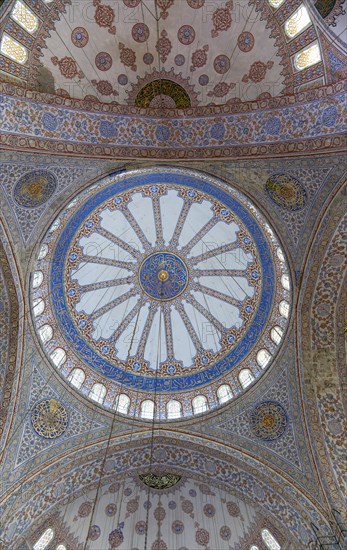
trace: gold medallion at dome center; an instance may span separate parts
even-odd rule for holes
[[[167,281],[169,277],[169,272],[163,269],[159,271],[158,275],[158,279],[162,282],[163,282]]]

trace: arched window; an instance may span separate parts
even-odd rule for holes
[[[227,384],[222,384],[217,390],[217,395],[219,403],[222,404],[232,399],[233,395],[230,386]]]
[[[44,344],[51,340],[53,335],[53,330],[51,326],[47,324],[46,324],[42,326],[38,329],[38,331],[39,335],[43,344]]]
[[[284,0],[268,0],[270,5],[273,7],[277,9],[278,8],[283,4]]]
[[[92,387],[89,393],[89,398],[90,398],[97,402],[101,404],[103,403],[106,395],[106,388],[103,384],[97,383],[92,386]]]
[[[289,304],[286,300],[282,300],[279,305],[279,309],[280,313],[283,317],[288,318],[289,312]]]
[[[24,3],[19,0],[17,0],[11,13],[11,17],[29,33],[33,33],[37,30],[38,26],[38,18],[34,14]]]
[[[127,414],[129,409],[130,403],[130,398],[125,394],[120,394],[116,399],[114,408],[115,408],[117,412],[119,412],[123,414]]]
[[[32,550],[44,550],[52,540],[54,536],[54,531],[52,528],[48,528],[42,535],[34,545]]]
[[[198,414],[204,412],[208,410],[208,406],[206,397],[202,395],[200,395],[195,397],[192,401],[193,412],[194,414]]]
[[[43,299],[42,298],[38,298],[33,301],[33,314],[36,318],[37,317],[43,313],[45,307],[45,303]]]
[[[54,222],[50,228],[49,232],[54,232],[57,228],[58,230],[58,228],[60,224],[60,218],[57,218]]]
[[[61,348],[56,348],[52,353],[50,356],[51,359],[55,365],[55,366],[59,368],[60,367],[66,362],[66,355],[65,351]]]
[[[273,342],[277,345],[279,344],[281,340],[283,335],[283,331],[281,327],[277,326],[276,326],[271,329],[270,336]]]
[[[242,369],[239,374],[239,380],[241,385],[244,389],[250,385],[254,380],[254,377],[252,373],[249,369]]]
[[[83,370],[78,368],[74,368],[68,377],[68,381],[71,382],[69,383],[78,389],[80,389],[85,379],[85,375]]]
[[[153,419],[155,406],[153,401],[151,400],[144,400],[141,404],[141,410],[140,414],[141,418],[148,419]]]
[[[264,528],[261,532],[262,539],[269,550],[279,550],[282,548],[281,547],[277,541],[268,529]]]
[[[48,252],[48,245],[44,244],[43,244],[40,249],[38,257],[38,260],[44,259]]]
[[[290,286],[289,277],[287,274],[283,274],[285,275],[282,275],[281,280],[282,285],[285,290],[290,290]]]
[[[15,61],[20,64],[24,64],[27,61],[28,57],[27,49],[21,44],[8,35],[4,33],[1,41],[0,50],[1,53]]]
[[[35,271],[33,275],[33,279],[32,284],[33,288],[37,288],[42,284],[43,278],[43,272],[41,271]]]
[[[258,364],[261,368],[265,368],[269,362],[271,358],[271,355],[269,351],[265,349],[261,349],[258,353],[256,359]]]
[[[306,8],[304,5],[301,5],[291,16],[285,23],[285,32],[289,38],[293,38],[299,34],[304,29],[311,24],[310,17]]]
[[[56,548],[56,550],[67,550],[67,548],[66,548],[65,544],[59,544]]]
[[[308,67],[313,65],[321,60],[320,50],[318,44],[316,43],[312,45],[296,54],[294,58],[294,65],[297,70],[302,70]]]
[[[167,418],[170,419],[180,418],[182,415],[182,407],[180,402],[176,400],[170,400],[167,404]]]
[[[254,545],[251,545],[249,550],[259,550],[258,546]]]
[[[285,261],[284,255],[281,249],[281,248],[278,247],[276,253],[277,251],[277,255],[280,261],[283,262]]]

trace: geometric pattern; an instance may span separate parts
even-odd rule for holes
[[[256,406],[252,411],[250,415],[250,420],[251,428],[257,438],[267,441],[271,441],[277,439],[284,433],[288,420],[284,409],[280,404],[273,401],[265,401]]]
[[[13,194],[15,200],[19,206],[30,208],[34,208],[43,204],[54,194],[57,186],[57,181],[55,176],[51,173],[44,170],[35,170],[24,175],[16,183]]]
[[[37,434],[48,439],[54,439],[62,435],[66,431],[68,423],[68,414],[66,408],[58,401],[54,399],[49,399],[42,401],[35,406],[31,413],[31,419],[33,427]]]

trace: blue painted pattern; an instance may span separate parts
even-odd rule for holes
[[[188,281],[188,274],[187,269],[183,261],[174,254],[164,252],[153,254],[145,259],[140,269],[139,278],[143,290],[150,296],[158,300],[169,300],[178,296],[183,292],[187,285]]]
[[[271,251],[261,228],[248,209],[232,196],[217,186],[196,176],[175,173],[163,170],[163,172],[145,173],[129,176],[103,189],[83,203],[67,223],[60,236],[52,257],[50,276],[50,287],[52,304],[59,327],[67,343],[81,358],[84,362],[97,372],[129,388],[151,392],[174,392],[201,387],[227,374],[247,356],[263,332],[272,308],[275,292],[274,282],[275,272]],[[70,314],[64,288],[65,264],[68,256],[70,245],[77,231],[100,205],[109,199],[128,190],[154,184],[158,187],[162,184],[177,185],[209,194],[221,202],[241,219],[247,230],[251,240],[256,243],[262,270],[262,286],[258,307],[251,322],[242,339],[221,359],[201,370],[191,374],[166,377],[141,375],[133,371],[125,371],[97,353],[85,340],[76,327]]]

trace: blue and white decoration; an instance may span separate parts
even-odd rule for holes
[[[98,402],[113,408],[120,393],[131,400],[127,413],[138,415],[131,395],[136,393],[138,402],[156,392],[164,410],[171,395],[182,400],[185,416],[195,395],[204,394],[204,387],[212,385],[215,391],[225,380],[237,395],[242,389],[237,378],[241,365],[251,366],[254,379],[262,372],[255,360],[256,351],[264,347],[269,334],[268,323],[286,325],[274,306],[283,291],[276,282],[287,268],[274,254],[278,245],[273,233],[257,211],[242,195],[203,175],[178,169],[149,169],[110,177],[74,201],[54,223],[46,238],[49,251],[38,267],[43,275],[43,284],[33,291],[35,300],[51,295],[50,302],[37,323],[39,334],[44,321],[52,328],[53,338],[43,338],[46,351],[52,356],[57,348],[65,350],[66,362],[58,366],[62,374],[69,377],[75,366],[85,371],[85,384],[79,389],[88,395],[93,382],[104,384],[106,394]],[[208,409],[220,404],[210,390]],[[272,342],[265,346],[271,354],[275,351]]]

